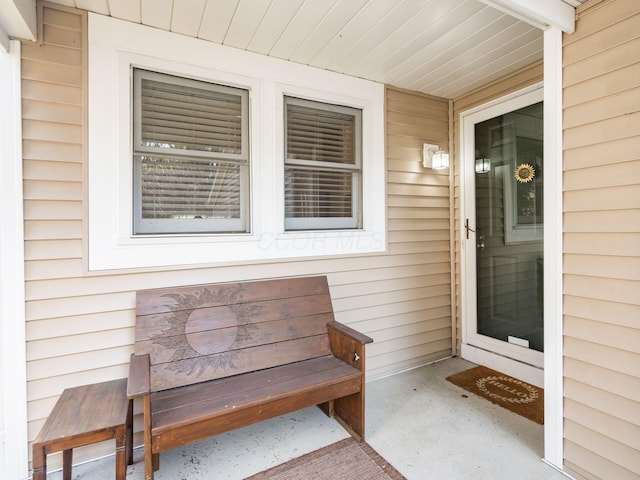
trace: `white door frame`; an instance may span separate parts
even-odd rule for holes
[[[544,274],[544,312],[545,326],[544,337],[545,439],[544,460],[561,471],[563,467],[563,270],[563,165],[562,48],[562,31],[557,28],[548,28],[544,34],[544,157],[557,159],[545,167],[544,219],[545,223],[544,242],[545,269]]]
[[[544,211],[545,226],[544,237],[544,256],[545,260],[544,281],[544,316],[545,326],[544,341],[545,347],[544,360],[545,416],[544,436],[545,440],[543,460],[559,470],[563,470],[563,354],[562,343],[563,321],[563,274],[562,265],[563,253],[562,232],[563,204],[562,177],[563,173],[562,120],[562,30],[555,27],[549,27],[544,32],[544,158],[556,159],[545,167],[545,188]],[[464,232],[465,209],[461,200],[460,231]],[[481,364],[484,360],[482,351],[476,348],[477,352],[471,352]],[[462,285],[465,286],[464,260],[462,266]],[[461,189],[464,189],[464,177],[460,176]],[[463,289],[463,316],[466,298]]]
[[[21,107],[21,82],[20,41],[10,41],[9,52],[0,51],[0,102],[4,107],[0,109],[0,212],[0,386],[1,390],[0,407],[0,477],[10,479],[26,479],[28,475],[28,457],[25,322],[24,245],[23,197]]]
[[[544,385],[543,364],[543,353],[528,349],[476,333],[477,329],[476,300],[476,234],[471,232],[476,231],[475,214],[475,124],[519,109],[543,101],[543,84],[539,83],[461,113],[460,119],[461,143],[461,161],[460,165],[462,194],[461,205],[461,221],[463,264],[463,282],[462,287],[463,299],[462,358],[482,364],[516,377],[540,387]],[[467,218],[471,229],[468,240],[465,235]]]

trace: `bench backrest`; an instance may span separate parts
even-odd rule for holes
[[[327,323],[335,319],[326,277],[322,276],[222,284],[203,285],[138,291],[136,301],[135,354],[150,354],[150,379],[152,392],[295,362],[330,354]]]

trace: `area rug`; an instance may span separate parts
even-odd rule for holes
[[[478,366],[450,376],[446,378],[450,382],[505,408],[510,410],[539,424],[544,424],[544,390],[504,374],[482,366]]]
[[[407,480],[372,448],[367,444],[358,442],[352,438],[348,438],[252,476],[244,480],[384,480]]]

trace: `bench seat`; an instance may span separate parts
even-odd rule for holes
[[[152,424],[154,453],[220,434],[235,428],[236,421],[248,425],[292,411],[327,402],[337,398],[360,392],[361,371],[332,356],[326,356],[239,375],[153,393],[151,397],[151,407],[154,414]]]

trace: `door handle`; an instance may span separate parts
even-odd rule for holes
[[[467,241],[469,238],[469,232],[475,232],[475,230],[471,229],[469,226],[469,219],[465,219],[465,223],[466,237]]]
[[[477,247],[479,250],[483,250],[485,248],[484,235],[478,235]]]

